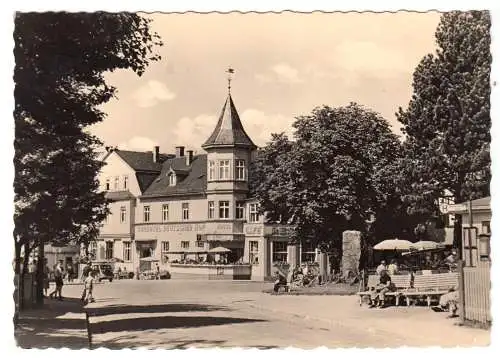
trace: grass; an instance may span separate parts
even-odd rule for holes
[[[282,292],[276,293],[271,289],[265,290],[262,292],[274,295],[289,295],[293,296],[308,295],[312,296],[315,295],[333,295],[340,296],[353,295],[358,292],[358,284],[353,285],[345,284],[334,284],[330,283],[322,286],[317,285],[312,287],[297,287],[292,289],[291,292]]]

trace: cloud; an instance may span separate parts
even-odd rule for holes
[[[177,123],[173,131],[172,142],[176,145],[182,145],[194,149],[199,150],[201,146],[208,138],[216,126],[217,121],[217,117],[212,115],[202,114],[193,118],[187,117],[182,117]]]
[[[294,84],[303,82],[303,80],[299,75],[299,71],[286,63],[280,63],[271,67],[269,72],[264,74],[260,73],[255,75],[255,78],[262,83],[277,82],[290,84]]]
[[[154,107],[156,105],[161,102],[173,100],[176,96],[164,83],[154,80],[150,80],[144,85],[140,87],[132,94],[132,98],[134,99],[139,107],[144,108]]]
[[[154,147],[158,145],[158,142],[155,141],[147,137],[136,136],[129,139],[129,140],[118,145],[118,148],[123,150],[146,151],[152,151]]]
[[[249,109],[242,111],[240,116],[245,130],[252,140],[259,146],[264,146],[271,138],[271,133],[278,133],[285,132],[291,140],[293,137],[293,132],[292,123],[296,120],[291,116],[287,116],[280,114],[266,114],[265,112],[255,109]]]

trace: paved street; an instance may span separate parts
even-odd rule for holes
[[[175,279],[164,281],[147,281],[127,280],[97,285],[95,295],[98,302],[88,305],[93,347],[124,348],[128,347],[169,348],[206,347],[230,347],[247,346],[269,348],[292,346],[306,348],[321,346],[334,347],[373,347],[427,345],[456,346],[487,345],[489,341],[489,331],[457,326],[443,314],[435,313],[425,307],[393,307],[381,310],[360,309],[355,296],[273,296],[260,292],[271,285],[254,282],[215,281]],[[74,304],[81,291],[81,285],[65,286],[65,296]],[[60,317],[74,320],[77,313],[69,312]],[[85,326],[80,324],[80,334],[86,333]],[[56,306],[61,302],[50,302]],[[86,344],[85,338],[80,343]]]

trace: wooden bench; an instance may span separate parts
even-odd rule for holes
[[[400,305],[399,304],[400,298],[406,291],[410,287],[411,275],[391,275],[391,282],[393,287],[393,291],[387,292],[385,295],[388,297],[394,297],[396,306]],[[359,297],[359,303],[362,307],[363,301],[366,297],[370,297],[373,291],[380,282],[380,276],[376,275],[369,275],[366,287],[366,290],[358,292],[357,294]]]
[[[449,273],[443,273],[424,275],[414,275],[414,283],[412,288],[408,288],[402,295],[405,296],[408,307],[412,301],[414,302],[419,299],[426,299],[428,307],[430,306],[433,300],[438,299],[442,295],[449,292],[452,289],[458,289],[458,273],[454,272]]]

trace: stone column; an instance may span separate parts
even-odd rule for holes
[[[359,269],[359,265],[361,253],[361,233],[358,231],[344,231],[343,234],[343,247],[341,267],[342,273],[345,277],[348,271],[355,272],[353,273],[358,274]]]

